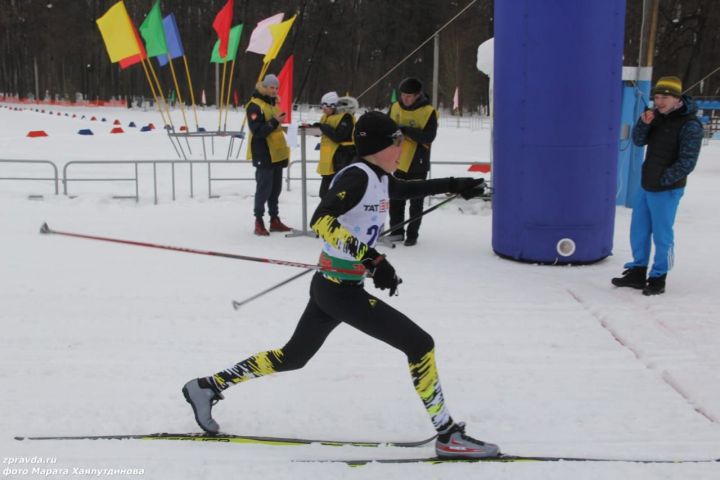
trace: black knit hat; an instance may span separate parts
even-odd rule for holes
[[[410,77],[405,79],[400,83],[398,88],[401,93],[412,94],[417,94],[421,93],[423,86],[421,81],[416,78]]]
[[[353,134],[354,141],[358,156],[362,157],[380,152],[394,143],[394,139],[402,134],[397,125],[390,117],[383,113],[378,111],[370,111],[361,116],[356,122]]]

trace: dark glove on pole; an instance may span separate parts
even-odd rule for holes
[[[458,194],[466,200],[477,197],[482,196],[485,190],[485,182],[483,178],[478,179],[470,177],[465,177],[457,178],[451,177],[450,182],[450,188],[449,193],[453,193]]]
[[[397,275],[393,266],[386,260],[385,255],[378,255],[372,258],[367,258],[362,261],[369,275],[373,280],[375,287],[381,290],[390,289],[389,296],[393,296],[397,294],[398,285],[403,282]]]

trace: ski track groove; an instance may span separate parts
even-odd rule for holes
[[[568,294],[599,322],[602,327],[614,338],[616,342],[629,351],[648,369],[657,373],[660,379],[688,403],[693,410],[714,424],[720,424],[720,419],[717,418],[704,407],[695,399],[691,395],[686,389],[682,388],[672,375],[672,374],[665,369],[659,368],[652,362],[646,360],[639,350],[620,334],[617,329],[612,326],[607,322],[604,314],[591,306],[579,295],[571,288],[566,288]],[[649,314],[650,306],[644,305],[642,309],[638,308],[632,308],[637,313],[655,324],[659,323]],[[662,329],[667,331],[668,327],[665,325],[661,325]],[[623,298],[623,304],[627,305],[629,303]]]

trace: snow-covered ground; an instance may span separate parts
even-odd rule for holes
[[[134,469],[143,475],[114,475],[119,478],[406,479],[474,478],[493,479],[720,479],[720,464],[555,463],[404,465],[373,464],[355,469],[342,464],[298,463],[294,460],[411,457],[432,455],[431,446],[413,449],[312,446],[292,447],[185,442],[109,441],[15,441],[14,436],[92,435],[198,431],[179,389],[190,378],[212,373],[259,351],[284,345],[307,301],[308,276],[234,311],[230,305],[299,272],[293,268],[38,234],[43,221],[59,230],[310,263],[316,262],[320,241],[309,237],[257,237],[252,234],[252,181],[222,181],[212,187],[219,198],[208,199],[206,169],[197,165],[193,199],[185,166],[178,166],[176,201],[172,201],[168,166],[158,172],[159,205],[154,205],[152,169],[140,170],[140,202],[111,198],[133,192],[127,182],[75,182],[69,196],[55,196],[50,182],[0,181],[0,436],[1,478],[41,477],[12,470],[39,466],[10,464],[19,459],[48,456],[56,461],[40,468],[70,469],[54,478],[87,477],[92,469]],[[718,295],[720,260],[713,250],[720,242],[716,192],[720,179],[720,141],[706,145],[680,206],[676,230],[676,267],[669,276],[667,294],[652,298],[609,286],[628,257],[629,209],[617,209],[614,256],[589,267],[534,266],[500,259],[491,252],[491,211],[480,203],[455,201],[426,217],[417,247],[385,249],[403,280],[399,296],[388,300],[434,336],[445,395],[453,416],[468,423],[469,434],[498,443],[507,454],[684,460],[720,458],[720,299]],[[414,440],[432,435],[431,424],[412,387],[403,354],[342,325],[304,370],[259,379],[230,389],[214,413],[224,431],[238,434],[357,440]],[[141,133],[126,124],[161,124],[158,113],[111,109],[59,109],[61,116],[0,108],[0,159],[48,159],[61,167],[71,160],[170,159],[175,155],[163,131]],[[433,154],[434,161],[486,160],[489,131],[454,128],[449,121],[440,130]],[[281,196],[281,215],[288,225],[301,226],[301,189],[297,181]],[[0,176],[47,176],[40,166],[0,164]],[[466,166],[434,168],[434,175],[465,175]],[[251,167],[229,165],[227,176],[253,176]],[[78,166],[77,174],[102,177],[103,170]],[[25,138],[27,130],[46,130],[47,138]],[[205,111],[201,123],[217,123],[217,112]],[[116,117],[127,133],[108,134]],[[310,210],[317,202],[317,182],[311,182]],[[241,116],[231,112],[229,125],[238,130]],[[78,119],[82,115],[107,118],[105,123]],[[80,128],[93,128],[95,136],[77,136]],[[224,153],[228,141],[218,139],[215,151]]]

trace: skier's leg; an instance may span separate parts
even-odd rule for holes
[[[344,322],[373,337],[378,339],[404,352],[407,356],[411,374],[415,388],[429,414],[435,428],[440,431],[448,428],[453,422],[445,403],[435,362],[434,343],[432,337],[406,316],[389,305],[366,292],[362,286],[337,285],[324,279],[313,291],[319,307],[333,318]]]
[[[283,348],[260,352],[237,363],[230,367],[202,380],[206,380],[207,384],[220,393],[232,385],[273,373],[301,369],[320,348],[327,337],[339,323],[320,310],[312,298],[308,303],[291,338]]]
[[[234,384],[273,373],[301,368],[315,354],[329,334],[339,323],[320,310],[311,298],[290,340],[283,348],[261,352],[211,376],[194,379],[186,383],[182,390],[185,397],[192,407],[198,425],[204,430],[211,433],[219,433],[220,427],[212,417],[212,406],[224,397],[221,392]]]

